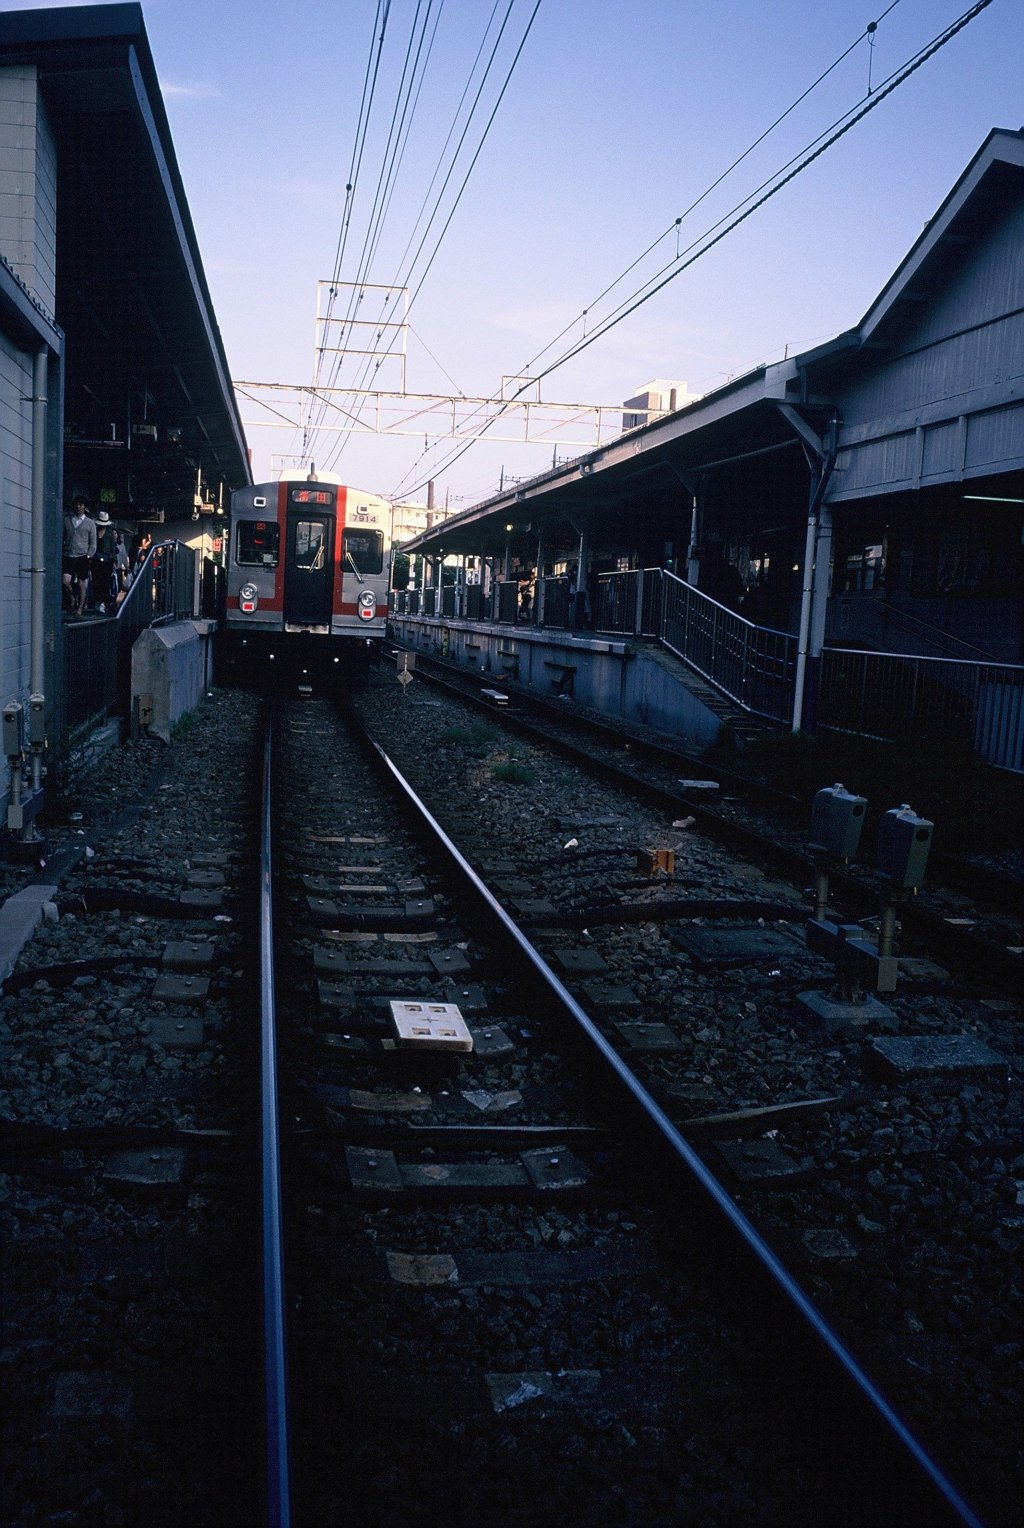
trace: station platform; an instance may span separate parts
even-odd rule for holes
[[[493,683],[513,682],[548,698],[562,696],[609,717],[652,728],[699,748],[711,747],[724,725],[749,726],[750,718],[680,660],[655,643],[585,631],[580,632],[443,617],[404,614],[391,617],[389,635],[406,648],[451,661]]]

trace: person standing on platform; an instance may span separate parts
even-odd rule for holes
[[[64,577],[70,584],[74,601],[71,613],[79,618],[84,616],[85,605],[89,584],[92,560],[96,553],[97,537],[95,522],[88,515],[88,502],[84,495],[76,495],[73,501],[71,513],[64,518]]]
[[[143,531],[140,535],[136,549],[132,569],[132,579],[136,577],[141,570],[152,546],[152,534],[148,531]]]
[[[96,549],[92,564],[93,588],[93,603],[98,612],[104,614],[113,606],[116,599],[116,591],[112,588],[116,555],[115,538],[115,529],[106,510],[99,510],[96,524]]]
[[[115,561],[114,574],[117,592],[115,598],[115,603],[119,603],[120,599],[127,590],[130,574],[130,556],[124,533],[118,529],[115,533]]]

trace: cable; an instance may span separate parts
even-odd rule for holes
[[[434,262],[479,158],[529,36],[542,1],[536,0],[522,37],[507,71],[505,79],[450,210],[406,310],[406,320],[422,290],[425,279]],[[483,79],[448,173],[438,195],[435,208],[409,266],[409,280],[421,253],[465,139],[483,88]],[[515,1],[511,0],[489,60],[484,80],[491,68]],[[335,447],[329,459],[329,465],[334,463],[343,451],[347,440],[343,437]],[[379,370],[383,357],[376,362],[374,370]]]
[[[870,40],[881,21],[895,9],[901,0],[893,0],[882,15],[861,34],[740,154],[684,211],[665,231],[661,234],[622,272],[539,352],[527,362],[523,370],[527,371],[618,285],[705,200],[783,122],[787,119],[820,84],[867,38]]]
[[[436,198],[433,211],[410,263],[405,279],[396,278],[395,285],[408,286],[414,269],[438,212],[468,133],[516,1],[510,0],[496,38],[485,70],[447,173]],[[431,266],[467,184],[502,99],[542,0],[536,0],[535,7],[506,79],[453,205],[428,263],[427,271]],[[347,441],[343,438],[336,443],[328,462],[332,465],[344,451]],[[422,286],[423,276],[421,276],[419,286],[406,308],[406,318]],[[390,347],[371,370],[376,374],[389,352]],[[360,381],[364,381],[372,368],[367,361]]]
[[[749,205],[721,229],[722,218],[708,232],[714,234],[685,260],[678,264],[653,287],[639,295],[621,312],[605,321],[590,335],[578,342],[516,391],[484,425],[482,429],[438,468],[437,472],[447,471],[470,449],[528,386],[532,386],[575,357],[635,311],[671,281],[701,258],[814,162],[871,112],[991,4],[993,0],[978,1],[883,83],[851,117],[846,121],[834,131],[822,142],[813,140],[817,145],[786,173],[765,192]],[[396,492],[415,493],[423,484],[403,489],[404,479]]]
[[[358,181],[377,81],[390,11],[391,0],[378,0],[374,24],[374,36],[380,26],[375,55],[371,39],[371,49],[368,57],[350,165],[345,198],[332,276],[332,284],[338,281],[347,241],[355,192]],[[314,386],[318,377],[323,353],[322,346],[318,358]],[[335,294],[332,290],[328,308],[328,319]]]
[[[403,67],[372,207],[359,259],[356,279],[341,326],[342,338],[347,326],[353,323],[359,299],[358,289],[364,280],[383,226],[394,182],[407,139],[407,126],[411,126],[410,104],[434,0],[428,0],[417,46],[417,24],[423,0],[417,0]],[[304,452],[325,411],[321,405],[318,415],[311,412],[304,438]],[[319,347],[313,382],[314,389],[320,385],[320,369],[326,347],[325,338]],[[324,337],[331,320],[336,292],[333,285],[324,321]],[[335,361],[327,386],[332,385],[339,364]],[[340,275],[340,257],[332,279],[336,284]],[[410,62],[415,44],[417,49],[410,74]],[[420,97],[417,88],[412,113]],[[445,1],[441,0],[438,17]]]
[[[545,346],[519,369],[517,375],[532,374],[532,368],[549,351],[582,319],[617,286],[667,237],[747,158],[866,38],[871,36],[878,26],[899,4],[901,0],[892,0],[882,15],[861,34],[748,146],[686,209],[666,230],[662,233],[622,272]],[[488,401],[492,403],[500,400],[495,397]]]
[[[429,183],[427,192],[400,261],[404,261],[415,236],[416,229],[421,221],[432,189],[436,181],[453,135],[464,103],[468,94],[496,14],[500,0],[495,0],[474,60],[470,70],[469,77],[463,90],[444,144]],[[463,131],[462,138],[453,158],[453,166],[472,121],[482,90],[494,61],[497,45],[496,43],[486,68],[472,108]],[[328,386],[333,385],[339,373],[342,359],[340,355],[335,361]],[[354,390],[359,390],[369,370],[369,361],[363,365],[362,375],[354,382]],[[399,285],[399,280],[397,274],[391,286]],[[319,369],[313,385],[319,385]],[[438,202],[443,194],[444,185],[438,195]],[[431,222],[437,213],[431,213]],[[446,179],[445,186],[451,173],[449,169],[449,175]],[[515,0],[511,0],[509,11],[511,11],[511,4]],[[322,411],[318,417],[324,417]]]
[[[631,314],[700,258],[799,175],[881,103],[990,4],[993,0],[977,0],[976,4],[899,71],[884,82],[854,115],[815,148],[792,169],[793,159],[784,168],[789,170],[762,195],[750,193],[758,198],[721,229],[722,218],[709,231],[720,230],[687,259],[675,264],[675,268],[613,319],[604,321],[592,334],[569,349],[548,368],[540,372],[531,382],[540,381],[553,370],[573,358]],[[691,243],[686,253],[695,248]]]
[[[695,200],[681,217],[676,219],[674,223],[661,235],[622,273],[596,298],[583,311],[583,316],[589,313],[592,307],[617,286],[624,278],[628,274],[671,232],[673,228],[678,228],[684,217],[688,216],[728,175],[738,165],[767,137],[769,133],[785,119],[811,92],[819,84],[862,42],[872,34],[873,29],[877,28],[878,22],[869,24],[869,28],[847,47],[841,55],[796,99],[786,111],[781,114],[770,127],[765,130],[733,163],[727,170],[723,171],[709,187]],[[522,375],[529,373],[531,377],[531,382],[537,380],[546,375],[565,360],[571,358],[575,351],[570,352],[545,371],[534,377],[532,370],[538,360],[544,355],[567,333],[580,321],[576,318],[563,328],[558,335],[524,365],[517,374]],[[622,311],[634,299],[627,297],[620,302],[602,322],[602,326],[591,333],[590,340],[607,331],[610,326],[609,321]],[[777,171],[746,197],[732,211],[736,211],[746,202],[792,165],[799,156],[797,155],[787,162],[781,169]],[[700,241],[699,239],[687,246],[686,250],[676,255],[675,260],[671,261],[652,277],[648,278],[648,282],[656,280],[657,276],[672,268],[681,258],[681,254],[689,253]],[[884,19],[896,6],[901,0],[893,0],[879,19]],[[705,238],[724,220],[724,216],[700,237]],[[500,401],[497,397],[491,397],[490,404]],[[519,394],[518,391],[508,402],[512,403]],[[840,117],[837,122],[842,121],[844,117]],[[584,334],[583,339],[589,338]],[[500,417],[501,410],[496,417]],[[843,116],[849,114],[844,112]],[[520,388],[519,392],[525,390]],[[626,313],[622,313],[623,318]],[[481,408],[478,412],[483,412]]]

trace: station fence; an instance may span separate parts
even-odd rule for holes
[[[818,724],[830,729],[896,741],[934,741],[971,750],[991,765],[1019,772],[1024,769],[1024,666],[827,647],[822,654],[818,695]]]
[[[785,725],[793,719],[799,639],[792,633],[756,625],[665,569],[647,567],[598,575],[592,620],[584,622],[564,578],[538,580],[530,606],[523,610],[517,580],[496,580],[485,600],[480,586],[444,586],[441,601],[443,615],[551,630],[574,629],[577,619],[596,633],[659,642],[746,712]],[[826,647],[807,675],[818,694],[806,697],[805,715],[816,714],[816,726],[894,741],[924,738],[963,743],[991,765],[1024,771],[1024,666]],[[437,589],[398,592],[394,597],[397,614],[434,614]]]
[[[71,740],[110,715],[125,712],[130,694],[131,649],[138,635],[148,627],[199,617],[218,619],[223,601],[223,569],[181,542],[167,541],[153,545],[117,609],[110,617],[65,622],[66,727]]]

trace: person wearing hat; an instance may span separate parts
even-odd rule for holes
[[[113,587],[116,555],[115,528],[106,509],[100,509],[96,522],[96,548],[92,561],[92,589],[94,606],[99,613],[105,613],[116,602],[116,591]]]
[[[96,526],[88,514],[88,502],[83,494],[77,494],[73,500],[71,512],[64,518],[63,579],[72,596],[71,613],[79,617],[83,616],[88,591],[92,559],[96,553],[97,537]]]

